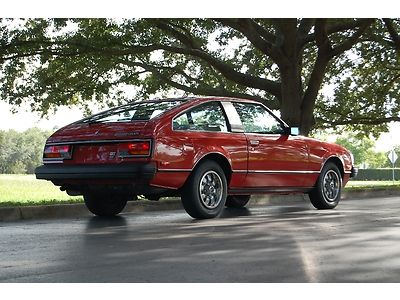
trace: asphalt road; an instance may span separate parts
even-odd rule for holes
[[[285,205],[256,206],[245,209],[226,209],[220,218],[211,220],[193,220],[183,211],[165,211],[127,214],[106,220],[95,217],[83,217],[74,219],[27,221],[0,223],[0,282],[400,282],[400,197],[357,200],[343,200],[335,210],[317,211],[305,203]]]

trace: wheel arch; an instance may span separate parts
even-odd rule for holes
[[[341,174],[342,178],[344,178],[345,171],[344,170],[344,164],[342,160],[339,157],[335,156],[330,156],[330,157],[326,159],[321,169],[321,173],[322,171],[322,170],[328,162],[331,162],[335,164],[338,168]]]
[[[213,152],[205,155],[198,159],[193,168],[193,170],[197,168],[201,163],[207,160],[210,160],[215,162],[219,164],[223,170],[227,181],[228,187],[230,182],[232,174],[232,169],[231,164],[227,158],[222,154],[217,152]]]

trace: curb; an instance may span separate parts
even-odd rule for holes
[[[0,222],[9,221],[44,219],[67,218],[93,216],[87,209],[84,204],[57,204],[53,205],[33,206],[0,207]],[[152,201],[144,200],[128,202],[122,214],[131,213],[138,213],[148,211],[161,211],[183,209],[180,199],[168,199],[170,200]],[[251,207],[265,205],[279,205],[283,204],[288,205],[309,204],[309,200],[307,195],[275,195],[257,195],[253,196],[249,205]],[[355,200],[359,200],[367,198],[400,196],[400,189],[385,189],[383,190],[362,190],[344,191],[342,194],[342,200],[350,199]]]

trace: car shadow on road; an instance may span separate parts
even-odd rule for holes
[[[227,207],[229,208],[225,208],[220,215],[219,218],[233,218],[243,216],[249,216],[252,214],[250,210],[249,209],[244,207],[240,208],[233,208]]]
[[[94,216],[89,219],[89,220],[87,224],[87,229],[97,229],[113,227],[122,227],[127,225],[127,222],[124,216],[116,216],[104,217]]]

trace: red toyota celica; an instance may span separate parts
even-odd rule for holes
[[[257,101],[229,98],[205,97],[134,102],[108,110],[73,123],[55,132],[47,141],[44,150],[43,165],[35,169],[36,178],[51,181],[70,195],[83,195],[86,206],[93,213],[100,216],[116,215],[122,211],[128,201],[137,199],[138,194],[153,201],[168,196],[180,196],[184,207],[188,214],[195,218],[212,218],[218,215],[225,207],[244,207],[252,194],[275,193],[308,193],[312,204],[318,209],[330,209],[336,207],[341,197],[341,191],[350,178],[357,175],[352,154],[341,146],[298,135],[298,129],[289,126],[262,104]]]

